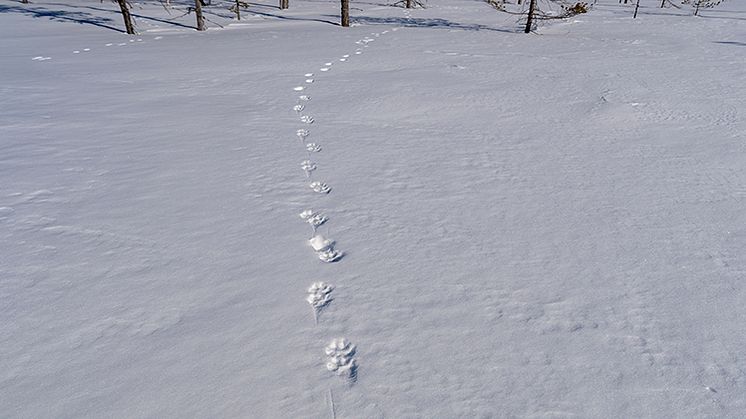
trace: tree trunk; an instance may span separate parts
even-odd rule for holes
[[[698,13],[702,0],[695,0],[696,2],[696,6],[694,16],[698,16]]]
[[[195,28],[199,31],[205,31],[205,25],[204,18],[202,12],[201,1],[199,0],[195,0],[195,11],[197,23],[197,28]]]
[[[349,27],[350,24],[349,19],[349,0],[341,0],[341,26],[345,27]]]
[[[236,10],[237,20],[241,21],[240,20],[240,0],[236,0]]]
[[[135,34],[134,26],[132,20],[131,14],[130,14],[126,0],[117,0],[118,4],[119,4],[124,21],[125,27],[127,34]]]
[[[280,9],[284,10],[289,8],[289,0],[280,0]]]
[[[661,3],[660,8],[664,8],[666,0],[662,0]]]
[[[640,3],[640,0],[637,0],[637,2],[636,4],[633,18],[636,18],[637,16]]]
[[[405,3],[407,9],[413,8],[412,7],[412,0],[406,0]]]
[[[528,13],[526,26],[524,32],[528,34],[531,30],[532,29],[534,13],[536,8],[536,0],[530,0]]]

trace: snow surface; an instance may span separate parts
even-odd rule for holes
[[[542,24],[534,35],[521,34],[518,19],[473,0],[430,0],[427,8],[408,11],[375,2],[352,2],[353,28],[336,27],[339,4],[333,1],[294,0],[285,12],[268,3],[253,3],[240,22],[233,21],[224,1],[206,8],[209,31],[199,34],[183,0],[167,11],[155,1],[133,4],[138,36],[125,36],[115,3],[91,0],[39,0],[27,5],[12,1],[0,2],[0,414],[8,418],[197,417],[288,418],[616,417],[741,417],[746,410],[746,210],[746,121],[746,1],[732,0],[695,18],[689,9],[656,9],[657,1],[644,0],[638,20],[631,19],[632,6],[603,0],[588,15]],[[316,229],[344,252],[336,263],[323,263],[308,245]],[[309,287],[320,281],[334,284],[334,295],[315,311],[309,309]],[[312,181],[330,188],[329,194],[313,193]],[[345,367],[345,375],[328,371],[328,361]]]

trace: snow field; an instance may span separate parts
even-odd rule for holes
[[[600,2],[590,14],[544,26],[531,36],[516,33],[515,17],[498,14],[481,2],[432,0],[426,9],[407,10],[359,2],[349,31],[331,25],[339,3],[299,1],[281,15],[269,4],[255,4],[246,22],[234,23],[216,7],[210,18],[224,25],[196,35],[191,20],[143,3],[137,20],[141,34],[132,38],[95,25],[0,9],[0,93],[0,316],[0,411],[12,417],[247,417],[517,417],[740,417],[746,405],[746,379],[742,366],[746,259],[744,143],[744,11],[740,1],[693,18],[684,11],[644,4],[638,19],[615,0]],[[121,24],[108,2],[88,1],[68,5],[40,0],[29,6],[106,25]]]

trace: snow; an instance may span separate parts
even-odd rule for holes
[[[206,8],[209,31],[198,33],[183,1],[166,10],[156,2],[134,3],[137,36],[126,36],[115,4],[93,0],[0,4],[0,297],[0,417],[235,417],[282,418],[469,417],[740,417],[745,409],[746,217],[745,211],[746,3],[733,0],[693,17],[690,9],[660,9],[644,0],[637,19],[631,19],[633,6],[602,0],[588,14],[542,24],[534,35],[521,34],[518,19],[472,0],[431,0],[425,9],[406,10],[375,2],[352,2],[352,28],[337,27],[338,2],[295,0],[287,11],[254,2],[237,23],[220,0]],[[341,258],[326,264],[308,243],[314,237],[333,237]]]

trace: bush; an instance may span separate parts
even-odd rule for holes
[[[588,12],[588,3],[584,2],[578,2],[572,6],[565,6],[563,7],[569,16],[586,13]]]

